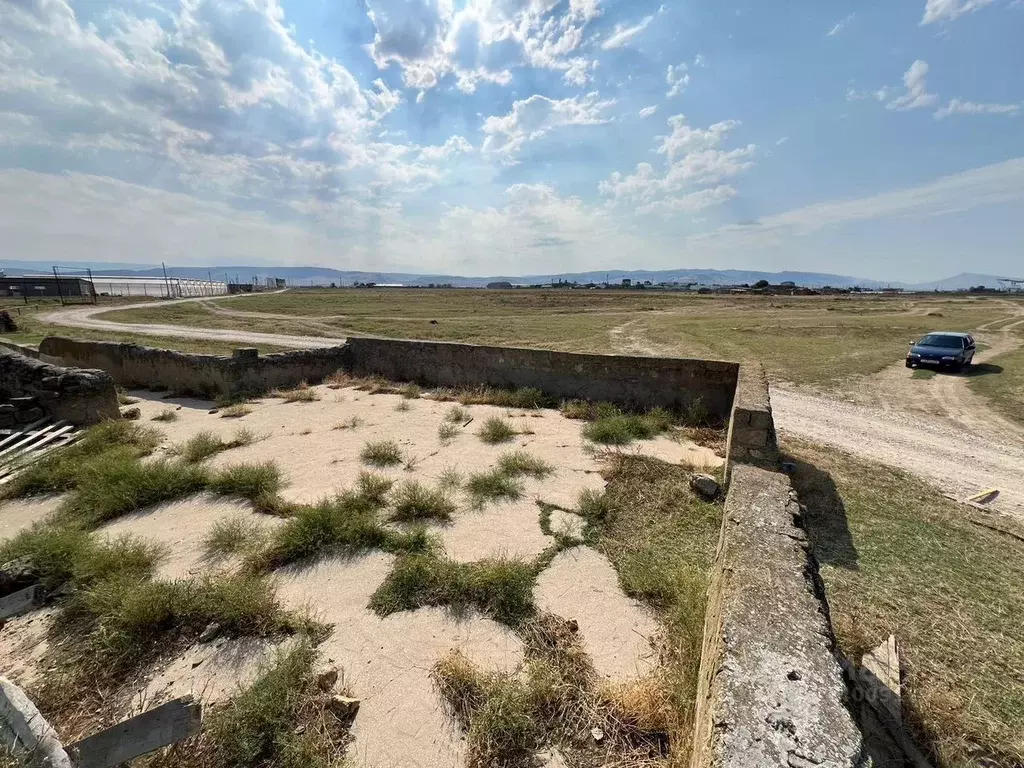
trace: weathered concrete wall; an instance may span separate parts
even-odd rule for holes
[[[47,415],[55,420],[64,419],[75,424],[92,424],[107,418],[120,418],[114,381],[110,375],[101,370],[80,370],[59,367],[0,348],[0,426],[8,427],[18,423],[28,423]]]
[[[254,350],[237,350],[233,357],[193,354],[111,342],[78,341],[61,337],[48,337],[41,342],[39,352],[62,359],[66,365],[95,367],[107,371],[120,385],[161,388],[180,393],[207,397],[248,392],[257,393],[280,387],[291,387],[302,381],[318,382],[342,368],[345,353],[342,347],[305,350],[261,356]]]
[[[413,381],[430,386],[470,386],[485,385],[502,388],[532,387],[555,397],[607,401],[631,406],[685,408],[698,398],[711,415],[724,421],[729,415],[739,367],[736,363],[687,359],[611,356],[433,342],[361,338],[352,338],[346,344],[346,369],[356,375],[380,375],[396,381]]]
[[[770,469],[775,468],[779,460],[777,439],[771,407],[768,380],[761,364],[751,363],[741,366],[730,417],[727,445],[727,455],[730,463],[737,462],[752,464]]]
[[[380,375],[398,381],[411,381],[434,386],[534,387],[556,397],[587,399],[648,407],[658,406],[686,408],[698,398],[711,415],[724,421],[729,415],[738,373],[737,364],[697,360],[572,354],[551,351],[381,339],[350,339],[344,346],[258,356],[254,350],[238,350],[233,358],[188,354],[127,344],[81,341],[52,336],[40,343],[40,353],[60,358],[68,365],[95,367],[108,371],[118,383],[127,386],[163,387],[173,391],[204,396],[240,392],[258,392],[279,387],[293,386],[301,381],[316,382],[341,369],[357,375]]]
[[[848,690],[834,651],[835,643],[816,568],[804,530],[798,524],[800,510],[786,475],[738,463],[733,468],[710,591],[700,675],[692,768],[766,768],[835,768],[865,765],[862,737],[848,706]]]
[[[21,688],[6,678],[0,676],[0,746],[15,747],[28,754],[31,765],[47,768],[73,768],[73,764],[60,742],[55,731],[47,722]]]

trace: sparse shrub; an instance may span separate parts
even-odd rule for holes
[[[625,445],[637,440],[651,439],[671,427],[672,421],[671,416],[662,409],[657,409],[646,415],[620,414],[601,417],[585,426],[583,430],[584,437],[592,442],[607,445]]]
[[[384,440],[367,443],[363,448],[360,454],[361,460],[367,464],[378,467],[386,467],[398,465],[403,461],[402,450],[395,440]]]
[[[129,395],[126,390],[117,386],[116,393],[118,405],[123,406],[135,405],[140,402],[140,399]]]
[[[178,418],[178,413],[173,409],[167,408],[152,418],[153,421],[166,422],[175,422]]]
[[[445,421],[451,424],[455,424],[464,425],[469,419],[469,413],[466,409],[459,406],[454,406],[449,408],[445,415]]]
[[[348,419],[335,425],[332,429],[337,430],[342,430],[355,429],[361,426],[365,423],[359,416],[353,416]]]
[[[239,403],[223,408],[220,412],[221,418],[241,418],[253,412],[253,409],[248,405]]]
[[[408,400],[404,399],[395,406],[395,410],[399,412],[406,412],[411,410],[411,406]]]
[[[414,383],[408,383],[401,387],[399,391],[403,398],[408,399],[416,399],[420,397],[422,393],[421,387]]]
[[[439,477],[439,484],[442,489],[451,490],[458,490],[462,485],[462,474],[454,467],[446,467]]]
[[[477,433],[482,441],[489,444],[498,444],[512,440],[518,433],[513,426],[506,420],[499,417],[489,417]]]
[[[272,397],[282,398],[285,403],[310,402],[320,401],[320,397],[316,390],[311,387],[305,382],[302,382],[292,389],[280,390],[275,390],[269,395]]]
[[[711,417],[707,408],[704,404],[702,398],[698,397],[689,403],[684,412],[683,417],[683,421],[687,426],[696,427],[703,427],[708,426],[711,422]]]
[[[560,411],[564,418],[582,420],[592,420],[592,405],[586,401],[572,400],[561,403]]]
[[[535,457],[524,451],[514,451],[503,454],[498,460],[499,471],[510,477],[516,477],[527,475],[541,479],[551,474],[555,470],[551,465]]]
[[[456,510],[456,506],[443,490],[430,488],[417,481],[407,481],[402,483],[394,493],[392,520],[398,522],[409,522],[423,520],[436,520],[447,521],[451,519]]]
[[[439,440],[444,444],[448,444],[455,440],[461,433],[461,429],[455,424],[446,422],[440,425],[438,431]]]
[[[188,463],[198,463],[220,452],[234,448],[246,446],[256,441],[256,437],[250,430],[242,428],[237,430],[229,441],[224,440],[210,431],[203,431],[194,435],[182,446],[175,448],[174,452]]]
[[[378,507],[383,507],[387,501],[387,496],[394,484],[394,480],[385,476],[370,472],[361,472],[358,481],[359,494],[372,504]]]

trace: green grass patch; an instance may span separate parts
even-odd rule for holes
[[[367,443],[360,452],[360,457],[363,462],[369,465],[382,468],[394,466],[401,464],[403,460],[403,453],[396,440],[384,440]]]
[[[471,474],[466,481],[464,486],[474,505],[479,508],[491,501],[515,501],[522,497],[524,490],[523,486],[513,477],[498,468],[487,472]]]
[[[486,420],[477,433],[478,437],[484,442],[490,444],[498,444],[511,441],[519,433],[511,423],[500,417],[491,417]]]
[[[405,481],[394,492],[392,501],[393,511],[390,519],[396,522],[410,522],[430,520],[450,521],[457,508],[455,504],[443,489],[430,488],[417,481]]]
[[[581,493],[578,512],[587,519],[593,545],[609,558],[618,572],[621,585],[626,594],[652,606],[666,629],[659,652],[663,663],[663,687],[668,701],[667,714],[671,764],[687,765],[690,754],[708,581],[722,521],[721,505],[699,501],[689,489],[689,473],[680,467],[644,457],[615,456],[606,475],[607,483],[605,494]]]
[[[266,529],[251,518],[240,515],[216,521],[204,539],[204,551],[208,557],[224,557],[243,554],[258,550],[262,545],[267,535]]]
[[[511,451],[500,456],[498,460],[498,468],[500,472],[509,477],[531,476],[536,479],[542,479],[553,473],[554,469],[550,464],[529,454],[525,451]]]
[[[673,420],[668,413],[660,409],[656,409],[648,413],[641,415],[620,413],[601,417],[587,424],[583,430],[583,436],[588,440],[597,444],[618,446],[630,444],[636,440],[651,439],[671,428]]]
[[[214,474],[209,481],[209,489],[214,493],[246,499],[252,502],[262,511],[273,513],[279,506],[278,494],[283,484],[279,467],[272,461],[257,463],[240,463],[225,468]]]
[[[1017,538],[973,524],[976,513],[944,498],[938,491],[903,472],[789,439],[784,447],[798,463],[793,482],[807,508],[804,522],[817,557],[840,650],[855,661],[894,633],[899,641],[907,673],[903,690],[904,722],[935,765],[1024,764],[1024,687],[1007,683],[1014,670],[1024,669],[1024,590],[1024,544]],[[1004,524],[1021,535],[1024,531],[1008,519]]]
[[[405,610],[413,610],[426,606],[443,606],[457,613],[473,609],[497,621],[510,625],[516,625],[535,613],[532,591],[536,575],[535,564],[518,560],[498,558],[463,564],[430,553],[399,556],[392,571],[370,599],[370,607],[382,616]]]
[[[251,444],[257,440],[256,436],[248,429],[238,429],[229,440],[225,440],[211,431],[202,431],[192,436],[183,445],[175,447],[174,454],[181,456],[186,463],[199,463],[221,452]]]
[[[993,358],[986,363],[978,363],[968,369],[969,385],[972,390],[983,397],[998,411],[1004,416],[1024,426],[1024,349],[1024,345],[1012,351]],[[1017,338],[1024,343],[1024,336],[1018,334]]]
[[[396,481],[386,476],[370,472],[361,472],[357,484],[359,494],[373,506],[379,508],[386,506],[388,499],[388,495]]]
[[[384,526],[380,518],[380,512],[385,502],[379,495],[348,492],[316,504],[297,508],[282,526],[273,531],[264,547],[247,558],[248,566],[254,570],[270,569],[327,555],[353,555],[376,549],[393,552],[427,552],[435,546],[433,539],[421,528],[404,531],[396,531]]]
[[[288,650],[279,652],[274,660],[247,689],[234,696],[228,704],[210,715],[205,725],[207,744],[206,751],[214,768],[341,768],[349,723],[342,722],[327,706],[327,698],[318,687],[315,669],[318,654],[307,640]]]
[[[128,448],[107,451],[102,462],[91,462],[79,469],[77,480],[77,490],[59,508],[57,517],[82,521],[89,526],[96,526],[148,506],[174,500],[203,491],[209,482],[209,474],[205,468],[170,460],[160,460],[144,463]]]

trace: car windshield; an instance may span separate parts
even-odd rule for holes
[[[920,346],[926,346],[946,348],[963,349],[963,338],[956,336],[949,336],[932,334],[924,337],[918,344]]]

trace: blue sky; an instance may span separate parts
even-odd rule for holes
[[[0,0],[0,258],[189,264],[280,264],[476,275],[611,269],[725,268],[824,271],[918,282],[967,271],[1024,277],[1024,2],[1020,0],[913,0],[760,2],[603,0]]]

